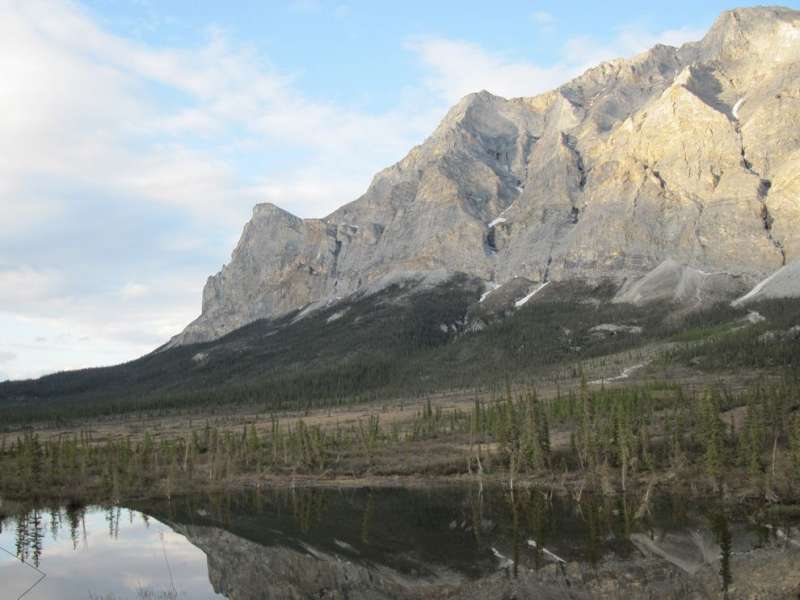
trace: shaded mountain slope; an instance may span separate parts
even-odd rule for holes
[[[221,410],[232,404],[258,405],[266,411],[309,408],[457,390],[500,389],[506,382],[574,378],[579,362],[661,342],[696,344],[705,340],[730,348],[748,348],[747,355],[717,366],[727,368],[743,361],[756,368],[791,365],[799,355],[795,337],[780,337],[762,348],[761,335],[772,330],[800,325],[800,300],[773,301],[743,308],[732,307],[726,302],[688,313],[683,305],[663,301],[640,305],[610,302],[617,292],[615,283],[554,282],[544,287],[523,280],[485,296],[480,282],[462,275],[437,284],[405,282],[306,314],[295,312],[278,319],[259,320],[213,342],[167,349],[118,366],[61,373],[30,381],[0,383],[0,423],[9,424],[39,419],[68,419],[136,411]],[[762,312],[766,318],[753,324],[743,320],[753,308]],[[713,351],[696,348],[682,359],[688,364],[693,358]]]
[[[659,338],[672,326],[664,323],[672,308],[665,304],[642,307],[609,303],[615,288],[609,283],[594,285],[575,282],[550,285],[518,309],[514,301],[528,292],[522,285],[507,303],[488,308],[479,302],[483,287],[475,280],[462,275],[434,285],[407,282],[306,314],[295,312],[278,319],[259,320],[213,342],[167,349],[118,366],[54,374],[36,380],[0,383],[0,416],[21,421],[30,416],[79,416],[82,411],[91,414],[242,403],[263,403],[265,410],[364,400],[387,395],[410,395],[440,390],[502,384],[506,376],[519,377],[556,364],[604,354]],[[596,336],[589,330],[602,323],[624,323],[642,327],[642,336]]]

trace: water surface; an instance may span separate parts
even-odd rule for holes
[[[209,581],[205,554],[169,526],[143,513],[119,507],[104,507],[45,510],[37,509],[17,514],[3,521],[0,546],[31,566],[23,565],[18,559],[5,552],[0,553],[0,579],[3,583],[0,598],[17,598],[44,574],[43,580],[26,595],[24,599],[38,599],[139,598],[154,590],[171,591],[173,580],[180,596],[199,600],[224,597],[215,593]]]
[[[128,506],[33,508],[7,503],[0,504],[0,513],[6,515],[0,523],[0,598],[18,598],[44,574],[44,579],[24,596],[27,600],[66,600],[94,598],[205,598],[324,597],[326,593],[343,592],[367,598],[399,597],[420,586],[463,583],[500,570],[536,569],[560,559],[590,565],[606,560],[633,561],[640,556],[640,546],[654,544],[690,567],[703,562],[703,554],[741,552],[764,544],[775,531],[746,511],[722,511],[717,502],[666,495],[657,496],[646,508],[634,499],[582,497],[580,502],[534,489],[509,490],[501,487],[448,487],[424,489],[326,489],[305,488],[246,492],[135,503]],[[721,573],[726,586],[736,573]]]

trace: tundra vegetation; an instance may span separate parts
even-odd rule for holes
[[[475,400],[471,408],[436,409],[429,400],[407,420],[383,424],[379,412],[345,425],[307,424],[303,417],[284,423],[276,416],[268,416],[237,429],[200,422],[175,437],[157,439],[148,432],[98,440],[90,430],[47,437],[32,431],[4,437],[0,445],[0,495],[9,498],[69,497],[79,490],[88,497],[112,500],[152,495],[169,497],[195,490],[220,489],[241,483],[281,479],[356,479],[392,475],[449,476],[500,479],[512,486],[531,481],[576,490],[585,488],[612,494],[663,484],[688,485],[707,492],[734,489],[747,495],[765,498],[797,498],[800,492],[800,414],[796,406],[800,385],[791,379],[732,393],[716,386],[688,395],[680,386],[658,385],[624,388],[591,389],[584,380],[578,389],[541,399],[534,388],[506,390],[490,401]],[[406,457],[428,444],[444,442],[462,452],[409,473]]]
[[[297,322],[259,322],[232,334],[216,345],[171,349],[110,370],[99,369],[4,385],[0,395],[0,496],[8,498],[80,497],[110,500],[175,494],[281,481],[361,481],[390,477],[445,477],[501,480],[511,486],[536,482],[562,489],[644,493],[658,485],[685,486],[697,491],[732,490],[750,496],[789,501],[800,497],[800,355],[795,327],[800,321],[800,301],[774,299],[746,309],[720,305],[710,310],[676,316],[672,307],[658,304],[642,308],[610,303],[608,287],[552,286],[523,308],[495,316],[475,311],[476,288],[466,279],[407,297],[396,289],[350,304],[344,315],[323,327],[330,315],[325,311]],[[177,379],[200,352],[219,355],[218,361],[189,370],[193,379]],[[130,381],[130,390],[118,394],[97,384],[101,380]],[[602,323],[622,323],[640,332],[596,333]],[[635,377],[605,384],[626,367],[642,365]],[[486,327],[470,332],[463,324],[480,319]],[[240,374],[231,381],[213,379],[221,372]],[[763,320],[746,321],[748,310],[758,310]],[[442,393],[460,400],[443,406]],[[170,420],[178,425],[163,429],[158,423]],[[159,384],[148,393],[142,381]],[[111,432],[108,423],[123,424]]]

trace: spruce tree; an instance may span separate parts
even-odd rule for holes
[[[792,481],[800,481],[800,413],[794,417],[790,435],[791,459],[793,471],[792,472]]]
[[[723,464],[723,449],[724,426],[719,417],[719,399],[715,393],[706,391],[702,398],[701,415],[701,422],[704,444],[704,465],[707,473],[712,479],[716,480],[720,477]]]

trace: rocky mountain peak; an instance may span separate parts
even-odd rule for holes
[[[270,202],[263,202],[255,205],[253,209],[253,218],[267,218],[271,216],[282,216],[294,217],[289,212]]]
[[[756,57],[766,58],[771,62],[782,62],[796,59],[797,55],[796,43],[800,35],[800,16],[797,11],[787,8],[775,6],[761,7],[739,8],[723,12],[718,18],[704,38],[697,44],[692,44],[687,47],[699,50],[698,59],[703,61],[716,60],[726,62],[751,61]]]

